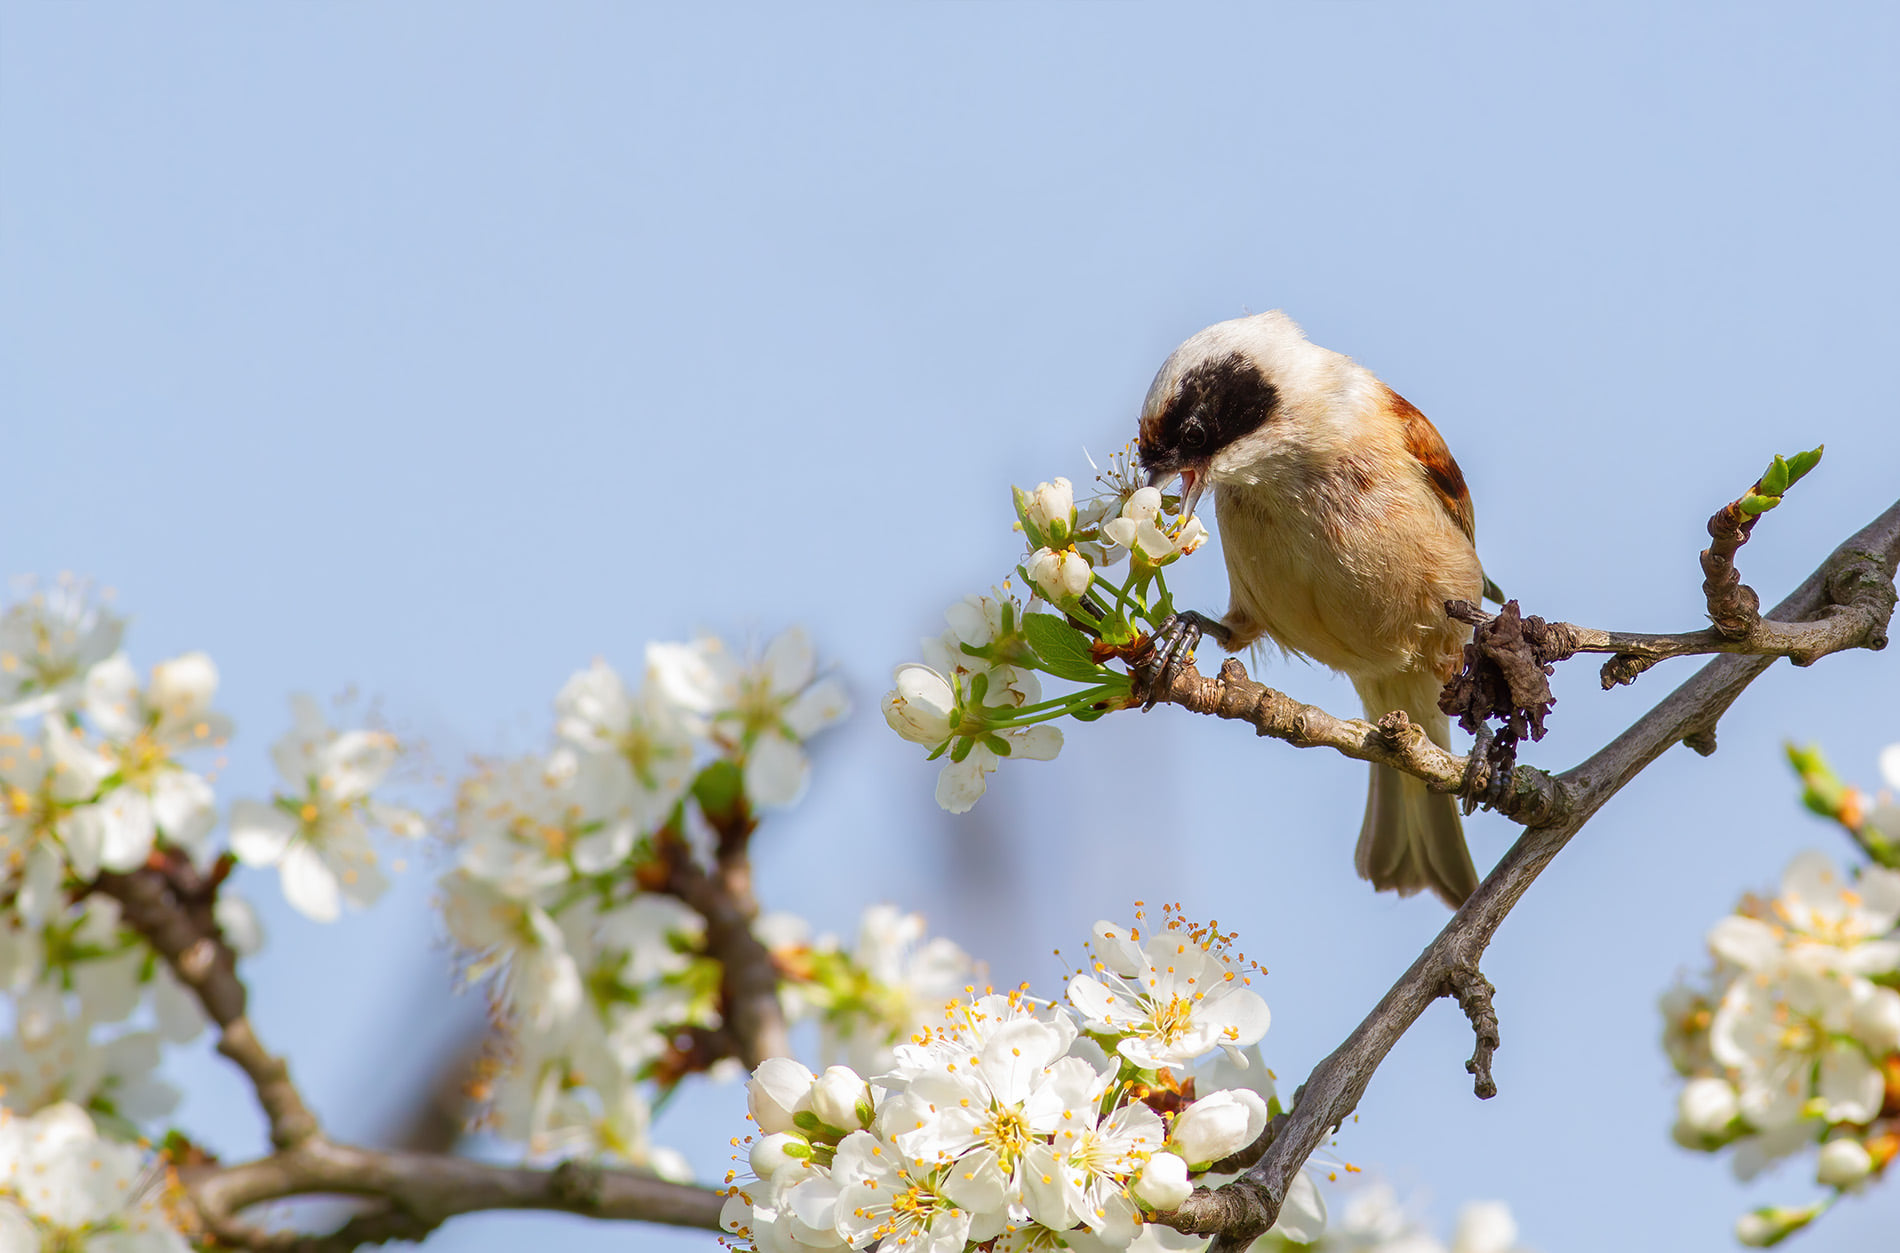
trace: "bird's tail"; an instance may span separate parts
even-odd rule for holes
[[[1428,887],[1455,910],[1475,890],[1479,881],[1464,838],[1454,797],[1430,791],[1421,780],[1387,766],[1373,764],[1364,819],[1355,854],[1357,872],[1381,891],[1394,890],[1406,896]],[[1436,705],[1442,684],[1430,673],[1410,673],[1355,682],[1371,720],[1400,709],[1438,745],[1449,747],[1450,720]]]

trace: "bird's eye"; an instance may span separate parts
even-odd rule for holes
[[[1184,448],[1190,451],[1198,451],[1207,443],[1207,435],[1205,430],[1199,422],[1191,421],[1184,425],[1181,436],[1181,443]]]

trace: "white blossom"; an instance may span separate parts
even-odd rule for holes
[[[70,705],[91,669],[118,651],[125,625],[125,618],[105,608],[87,583],[64,577],[48,589],[39,589],[0,613],[0,716],[30,717]]]
[[[966,813],[987,790],[988,778],[1004,758],[985,742],[975,741],[962,761],[948,761],[940,772],[934,796],[939,806],[951,813]],[[1008,748],[1007,758],[1014,760],[1053,760],[1063,745],[1062,731],[1046,723],[991,733]]]
[[[1095,974],[1078,974],[1069,981],[1069,998],[1088,1020],[1090,1030],[1119,1037],[1118,1051],[1137,1065],[1151,1068],[1188,1063],[1218,1046],[1236,1058],[1241,1048],[1259,1042],[1269,1027],[1270,1015],[1265,1001],[1248,987],[1247,967],[1228,954],[1225,940],[1210,929],[1192,930],[1171,924],[1139,943],[1137,933],[1104,921],[1096,924],[1092,946]]]
[[[662,823],[690,787],[695,771],[696,740],[690,712],[668,700],[658,684],[650,684],[637,694],[630,694],[617,670],[598,660],[589,669],[574,673],[557,696],[558,734],[576,747],[621,763],[627,774],[632,825],[637,831],[649,831]]]
[[[148,689],[141,690],[130,662],[121,653],[92,667],[85,680],[84,711],[100,735],[91,742],[64,736],[54,721],[48,733],[64,766],[80,776],[99,774],[105,790],[92,802],[73,811],[67,841],[77,863],[94,860],[108,870],[129,870],[143,863],[159,836],[193,854],[200,853],[216,819],[215,799],[208,781],[179,762],[181,754],[223,745],[232,733],[229,719],[209,708],[218,684],[216,668],[203,653],[190,653],[155,666]]]
[[[943,675],[924,665],[908,663],[896,667],[893,674],[894,688],[883,697],[882,710],[887,722],[901,737],[934,748],[949,738],[956,725],[957,701],[950,683]]]
[[[1093,579],[1093,571],[1087,559],[1072,546],[1059,549],[1039,548],[1026,559],[1025,571],[1033,584],[1054,604],[1061,604],[1078,597],[1087,591]]]
[[[271,749],[284,789],[269,802],[242,800],[233,805],[230,836],[233,852],[249,866],[277,867],[286,899],[304,915],[322,923],[337,919],[342,901],[359,908],[372,904],[389,886],[370,838],[371,822],[404,837],[423,834],[423,821],[413,812],[376,801],[371,794],[382,783],[400,755],[396,738],[383,732],[332,730],[314,699],[301,694],[293,698],[293,726]]]
[[[795,626],[771,640],[758,662],[745,666],[731,656],[721,641],[708,637],[689,644],[651,644],[647,651],[648,678],[668,701],[695,720],[698,728],[743,760],[746,794],[755,805],[770,808],[795,804],[807,786],[810,766],[801,745],[815,733],[845,718],[851,706],[842,682],[833,677],[817,679],[815,654],[806,634]]]
[[[1109,542],[1140,555],[1152,564],[1161,564],[1194,551],[1206,540],[1208,533],[1198,517],[1185,519],[1169,530],[1161,523],[1162,493],[1155,487],[1142,487],[1133,493],[1123,506],[1119,516],[1104,523],[1101,532]]]

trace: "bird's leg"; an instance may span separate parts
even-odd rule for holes
[[[1195,611],[1188,610],[1172,614],[1159,625],[1153,636],[1159,659],[1151,672],[1147,698],[1143,705],[1144,712],[1154,707],[1161,695],[1170,688],[1183,667],[1190,663],[1195,649],[1203,635],[1212,636],[1224,649],[1232,646],[1233,632],[1219,621]]]

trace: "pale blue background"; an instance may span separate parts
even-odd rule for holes
[[[881,727],[876,696],[946,602],[999,576],[1014,557],[1005,487],[1067,472],[1130,436],[1139,399],[1164,354],[1203,323],[1277,305],[1376,370],[1438,422],[1472,482],[1487,567],[1532,612],[1633,629],[1696,626],[1702,521],[1778,452],[1828,441],[1827,462],[1745,550],[1743,572],[1772,602],[1895,495],[1897,17],[1892,5],[1110,5],[644,9],[624,4],[23,4],[0,6],[0,368],[5,572],[83,571],[119,588],[141,665],[194,646],[216,656],[239,731],[225,795],[261,792],[288,690],[362,687],[447,770],[470,754],[535,744],[560,681],[597,654],[637,669],[644,640],[807,624],[859,693],[860,716],[825,742],[809,801],[761,836],[768,898],[838,928],[875,898],[921,908],[997,973],[1050,990],[1093,919],[1166,898],[1235,928],[1271,970],[1269,1055],[1290,1085],[1357,1020],[1444,920],[1436,904],[1374,897],[1350,871],[1364,767],[1168,710],[1075,730],[1060,761],[1008,769],[972,817],[950,820],[929,799],[934,768]],[[1674,751],[1621,796],[1538,884],[1488,959],[1504,1024],[1495,1101],[1470,1097],[1463,1019],[1436,1006],[1380,1073],[1338,1151],[1421,1199],[1442,1228],[1464,1198],[1508,1198],[1536,1248],[1724,1250],[1744,1197],[1719,1161],[1676,1151],[1654,999],[1742,888],[1767,884],[1797,847],[1843,841],[1798,810],[1779,741],[1817,736],[1860,778],[1892,739],[1899,658],[1858,654],[1768,676],[1744,698],[1710,761]],[[442,993],[449,959],[425,910],[431,871],[422,858],[372,913],[324,929],[287,913],[271,877],[243,876],[273,929],[255,976],[257,1021],[336,1132],[365,1136],[471,1014]],[[1605,696],[1586,662],[1563,670],[1553,733],[1527,759],[1568,766],[1689,672],[1685,662]],[[453,1222],[430,1248],[712,1248],[712,1237],[614,1230],[563,1217],[483,1216]],[[177,1060],[189,1124],[228,1153],[259,1148],[259,1123],[232,1073],[209,1053]],[[732,1091],[680,1102],[661,1129],[715,1176],[738,1120]],[[1900,1210],[1897,1187],[1838,1209],[1811,1247],[1884,1247]],[[1270,678],[1343,712],[1351,693],[1327,674],[1293,665]],[[1211,553],[1182,572],[1192,603],[1222,606],[1221,563]],[[1481,866],[1503,851],[1513,828],[1488,816],[1469,824]],[[1801,1202],[1813,1187],[1797,1170],[1748,1195]]]

